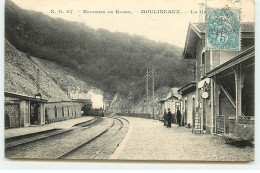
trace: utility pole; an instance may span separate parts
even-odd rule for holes
[[[146,102],[146,118],[148,118],[148,110],[149,102],[148,104],[149,98],[148,84],[149,80],[149,69],[147,65],[146,79],[146,97],[147,95]]]
[[[153,115],[153,119],[155,117],[154,112],[154,87],[155,89],[154,84],[154,80],[155,68],[156,67],[152,66],[152,107]]]

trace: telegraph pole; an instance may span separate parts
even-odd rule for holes
[[[152,107],[153,115],[153,119],[155,117],[154,112],[154,89],[155,87],[154,84],[155,86],[154,81],[155,74],[154,76],[155,72],[155,68],[156,67],[152,66]]]
[[[149,80],[149,69],[147,65],[146,79],[146,97],[147,95],[146,102],[146,118],[148,118],[148,110],[149,102],[148,104],[149,98],[148,84]]]

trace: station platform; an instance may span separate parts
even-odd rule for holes
[[[121,116],[129,121],[129,129],[124,138],[114,153],[109,159],[116,160],[128,160],[167,161],[219,161],[233,161],[246,162],[254,160],[254,148],[250,147],[237,147],[232,145],[226,144],[224,139],[222,137],[211,134],[193,134],[191,128],[180,127],[173,123],[171,128],[164,127],[162,122],[157,120],[133,117]]]
[[[62,129],[69,128],[76,124],[86,122],[91,120],[95,117],[89,116],[85,116],[87,117],[82,117],[73,119],[69,119],[64,121],[57,122],[49,124],[34,126],[27,127],[13,128],[9,129],[5,129],[5,139],[10,138],[26,135],[34,133],[40,133],[45,131],[49,131],[55,129]]]

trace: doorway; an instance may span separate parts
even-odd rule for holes
[[[188,109],[187,100],[185,100],[185,104],[184,108],[185,106],[184,110],[185,108],[184,115],[184,125],[187,125],[187,115]]]
[[[38,125],[39,123],[39,103],[32,101],[31,100],[30,107],[30,125]]]
[[[195,127],[195,99],[193,96],[192,101],[192,123],[193,121],[192,126],[194,129]]]
[[[205,106],[206,108],[206,103],[204,102],[206,102],[204,98],[202,101],[202,106],[203,104],[202,108],[202,112],[203,122],[203,130],[206,130],[206,113],[205,108],[206,110]]]
[[[7,129],[11,127],[10,124],[10,118],[8,114],[6,112],[5,117],[5,129]]]
[[[48,111],[49,110],[45,109],[45,123],[48,123],[49,121],[48,115]]]

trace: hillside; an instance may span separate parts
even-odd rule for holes
[[[117,93],[113,99],[111,103],[111,107],[109,108],[108,112],[113,113],[127,112],[128,110],[128,109],[135,113],[145,113],[146,111],[147,104],[146,99],[146,97],[138,100],[139,101],[133,102],[129,97],[125,97]],[[160,107],[158,104],[159,100],[160,100],[166,97],[168,92],[170,91],[170,87],[161,87],[156,90],[154,95],[155,111],[159,111]],[[148,106],[149,105],[150,105],[147,111],[151,113],[152,111],[152,102],[153,104],[152,96],[149,96]]]
[[[156,65],[157,70],[155,84],[155,89],[165,86],[173,87],[183,85],[192,79],[191,70],[194,63],[189,61],[184,61],[181,56],[182,49],[178,47],[164,43],[159,43],[137,35],[133,36],[125,33],[121,33],[117,32],[113,33],[103,29],[95,30],[85,24],[67,21],[60,19],[55,19],[38,12],[24,10],[15,5],[12,1],[7,0],[5,8],[5,38],[20,51],[25,53],[32,57],[38,57],[41,59],[58,64],[61,68],[68,69],[73,72],[71,76],[84,82],[89,86],[94,86],[101,89],[105,92],[113,95],[118,92],[124,95],[131,93],[134,102],[140,99],[145,95],[145,80],[146,66]],[[61,89],[67,90],[63,85]]]
[[[31,61],[26,54],[22,53],[17,50],[7,41],[5,41],[5,91],[34,97],[37,92],[37,84],[39,84],[39,91],[42,95],[42,98],[47,100],[51,102],[58,101],[70,101],[69,97],[58,87],[54,81],[50,78],[40,69],[36,66]]]
[[[66,93],[68,92],[68,89],[75,89],[79,87],[81,91],[86,93],[90,90],[95,88],[98,89],[96,87],[88,85],[88,83],[96,83],[90,79],[88,79],[84,81],[80,79],[77,75],[77,71],[71,69],[60,65],[59,64],[52,61],[41,59],[37,57],[33,57],[31,56],[30,58],[34,64],[36,64],[41,70],[45,72],[45,74],[52,78],[55,83]],[[104,98],[107,99],[112,99],[112,97],[111,95],[107,93],[103,93]]]

